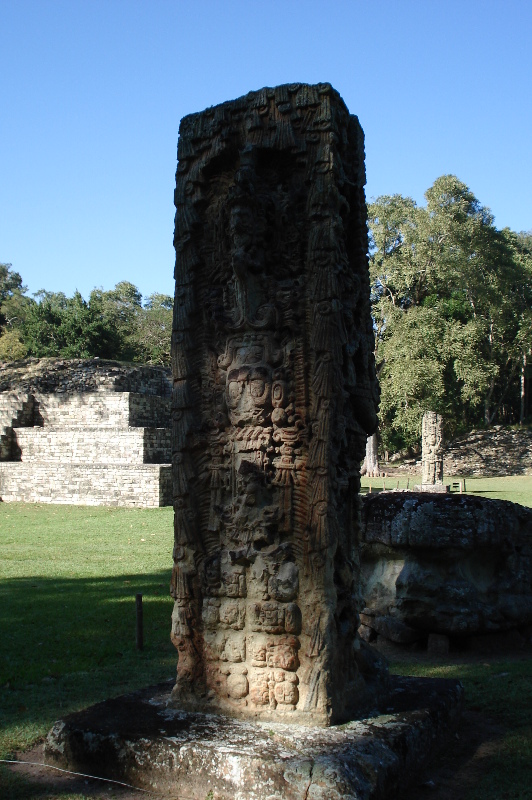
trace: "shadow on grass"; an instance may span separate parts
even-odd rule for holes
[[[0,585],[0,758],[7,758],[34,745],[59,717],[110,697],[170,678],[175,674],[177,655],[169,639],[172,601],[168,593],[169,576],[166,571],[148,574],[126,574],[101,578],[47,578],[41,577],[4,579]],[[5,766],[0,765],[0,796],[17,798],[47,796],[44,789],[29,787],[21,778],[6,774]],[[136,626],[135,595],[138,591],[143,594],[144,620],[144,650],[136,650]]]
[[[55,717],[118,693],[171,677],[175,670],[176,654],[169,640],[172,601],[168,593],[168,576],[166,572],[149,574],[127,574],[97,579],[33,578],[16,578],[1,581],[0,590],[0,756],[29,745],[38,737]],[[144,596],[144,651],[137,652],[135,638],[135,595],[139,591]]]

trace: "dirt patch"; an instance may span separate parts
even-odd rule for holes
[[[15,754],[20,763],[8,765],[9,771],[24,780],[26,791],[24,795],[19,791],[18,798],[23,796],[29,800],[44,798],[48,800],[60,800],[66,796],[77,794],[97,800],[139,800],[143,797],[155,800],[170,800],[168,794],[164,797],[153,793],[119,785],[109,781],[62,772],[54,768],[36,765],[44,763],[44,744],[42,742],[30,750]],[[31,764],[22,762],[36,762]]]

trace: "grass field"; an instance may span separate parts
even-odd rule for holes
[[[530,476],[512,476],[499,478],[461,477],[444,477],[444,483],[450,485],[457,483],[461,480],[465,482],[466,493],[494,499],[500,499],[512,501],[528,507],[532,507],[532,475]],[[386,478],[362,478],[362,493],[368,492],[370,485],[372,491],[378,491],[383,488],[392,489],[398,486],[402,489],[406,489],[408,484],[411,490],[415,484],[421,483],[421,475],[416,476],[390,475]]]
[[[9,758],[15,751],[27,749],[41,738],[59,716],[114,695],[174,676],[177,656],[169,640],[172,602],[168,594],[173,542],[171,509],[128,509],[0,503],[0,758]],[[490,764],[483,793],[464,794],[464,800],[491,800],[532,798],[532,789],[526,776],[532,752],[532,725],[528,709],[532,708],[532,662],[510,663],[501,659],[474,666],[453,664],[427,668],[405,661],[393,666],[405,674],[440,674],[463,679],[469,704],[500,720],[507,730],[498,757]],[[532,479],[500,479],[498,487],[485,480],[475,487],[486,496],[501,496],[531,504]],[[0,764],[0,797],[4,800],[46,796],[28,788],[22,779],[14,778]],[[143,592],[145,647],[141,653],[135,648],[135,593]],[[491,681],[491,675],[510,674],[510,679]],[[512,779],[505,779],[505,765],[512,770]],[[467,479],[468,490],[475,480]]]
[[[15,750],[27,748],[44,735],[60,715],[114,695],[175,676],[176,653],[169,640],[172,601],[168,594],[173,544],[172,511],[168,508],[148,510],[0,503],[0,758],[8,758]],[[135,593],[143,593],[145,647],[141,653],[135,649]],[[0,798],[8,797],[0,777]]]
[[[502,728],[490,750],[489,757],[483,759],[481,773],[476,784],[456,795],[456,800],[530,800],[532,796],[531,774],[532,756],[532,658],[501,658],[485,656],[473,662],[450,656],[447,663],[432,665],[409,659],[406,654],[400,661],[390,661],[390,670],[396,674],[459,679],[464,685],[467,709],[480,713]]]

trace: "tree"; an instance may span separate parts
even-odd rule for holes
[[[35,299],[27,298],[20,274],[12,271],[10,264],[1,264],[0,272],[0,360],[16,360],[27,355],[39,357],[97,357],[169,366],[173,300],[167,295],[153,292],[142,305],[142,295],[135,285],[127,281],[121,281],[111,290],[93,289],[87,303],[77,290],[70,299],[64,293],[41,290],[34,295]]]
[[[0,329],[6,325],[5,306],[6,302],[15,296],[24,294],[27,288],[22,285],[22,279],[19,273],[13,271],[10,263],[0,263]]]
[[[136,339],[136,334],[140,315],[142,311],[142,295],[135,285],[127,281],[121,281],[111,290],[105,292],[101,289],[95,289],[91,292],[89,300],[89,307],[99,314],[105,327],[110,331],[114,330],[114,349],[112,357],[119,360],[132,361],[138,360],[138,349]]]
[[[427,206],[419,208],[412,199],[397,195],[380,197],[368,208],[370,225],[372,298],[376,337],[376,356],[381,384],[381,434],[384,445],[392,448],[418,442],[423,410],[434,410],[446,416],[450,430],[464,430],[482,421],[491,425],[516,385],[519,332],[527,339],[526,319],[531,306],[530,277],[523,259],[517,259],[518,245],[509,232],[496,230],[490,211],[482,206],[467,186],[452,175],[439,177],[425,195]]]
[[[38,301],[29,307],[22,327],[25,342],[30,355],[41,357],[59,356],[69,358],[87,358],[95,356],[112,358],[117,347],[117,335],[115,330],[107,324],[98,309],[89,305],[77,290],[72,298],[68,298],[62,293],[49,292],[42,290],[36,294]]]
[[[5,361],[18,360],[25,357],[28,349],[23,340],[20,328],[26,309],[31,301],[25,296],[26,288],[22,283],[22,279],[19,273],[12,271],[12,264],[0,263],[0,359]]]
[[[137,357],[144,363],[166,366],[170,364],[173,298],[165,294],[155,293],[148,297],[142,309],[138,314],[138,323],[133,337],[136,347]]]

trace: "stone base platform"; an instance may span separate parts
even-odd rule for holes
[[[422,766],[443,743],[460,714],[463,697],[461,683],[450,680],[391,677],[391,693],[380,715],[329,728],[313,728],[271,722],[251,723],[214,715],[185,712],[165,707],[172,684],[162,684],[100,703],[57,722],[47,736],[45,751],[46,763],[80,772],[121,781],[158,794],[195,800],[365,800],[385,800],[416,778]]]

